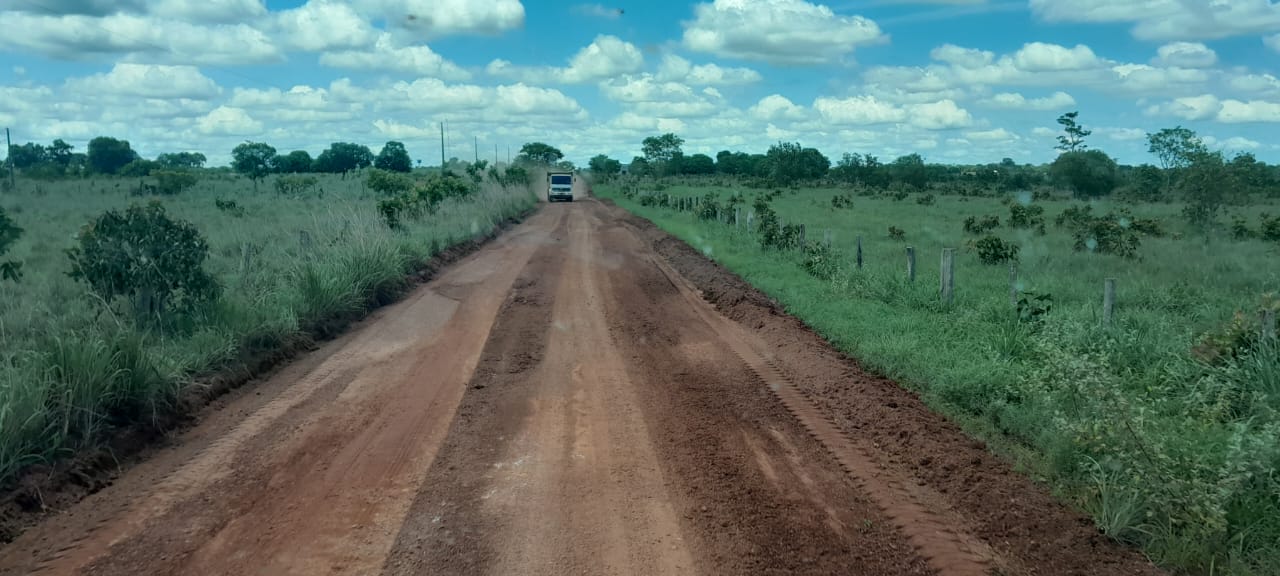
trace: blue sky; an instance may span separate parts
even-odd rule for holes
[[[1093,133],[1090,143],[1126,163],[1149,162],[1144,133],[1178,125],[1193,128],[1213,147],[1280,163],[1280,5],[1266,0],[877,0],[864,1],[744,0],[565,3],[536,0],[321,0],[274,2],[255,0],[0,0],[0,18],[8,30],[0,40],[0,123],[12,127],[17,141],[64,139],[80,147],[96,134],[128,138],[143,155],[196,149],[221,164],[238,141],[253,140],[316,153],[332,141],[356,141],[377,149],[387,140],[404,140],[413,156],[432,163],[439,153],[438,121],[448,123],[448,155],[471,158],[476,141],[484,158],[535,139],[558,145],[576,163],[600,152],[630,160],[644,136],[672,131],[686,138],[686,152],[761,151],[779,140],[798,141],[836,158],[845,152],[871,153],[889,159],[912,151],[938,162],[1050,161],[1058,114],[1076,109]]]

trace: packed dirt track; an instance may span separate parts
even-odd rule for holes
[[[234,395],[169,445],[77,505],[54,514],[0,550],[0,574],[538,574],[943,574],[1158,574],[1140,555],[1107,541],[1085,518],[1063,507],[891,381],[868,374],[751,288],[686,245],[619,209],[589,198],[570,204],[546,204],[529,219],[342,336]]]

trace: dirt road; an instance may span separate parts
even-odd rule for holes
[[[339,338],[236,396],[167,448],[78,505],[43,522],[0,551],[0,574],[945,574],[1156,574],[1140,557],[1098,536],[1088,521],[1066,510],[891,382],[868,375],[745,285],[689,248],[616,208],[590,200],[545,206],[524,223]]]

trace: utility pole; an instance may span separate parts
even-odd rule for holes
[[[498,150],[498,144],[496,143],[494,144],[495,148],[494,164],[495,168],[497,166],[499,161]]]
[[[507,154],[508,166],[511,162],[511,158],[510,145],[508,145],[507,148]]]
[[[441,169],[443,174],[446,169],[445,153],[445,141],[444,122],[440,122],[441,136]]]
[[[478,136],[473,136],[474,150],[474,163],[478,163]]]
[[[10,131],[8,127],[6,127],[6,141],[7,145],[6,150],[6,158],[9,165],[11,190],[16,186],[15,173],[15,164],[12,158],[12,146],[10,136]]]

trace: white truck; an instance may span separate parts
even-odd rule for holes
[[[549,171],[547,175],[548,189],[547,194],[548,202],[555,202],[561,200],[573,201],[573,187],[577,177],[570,171]]]

